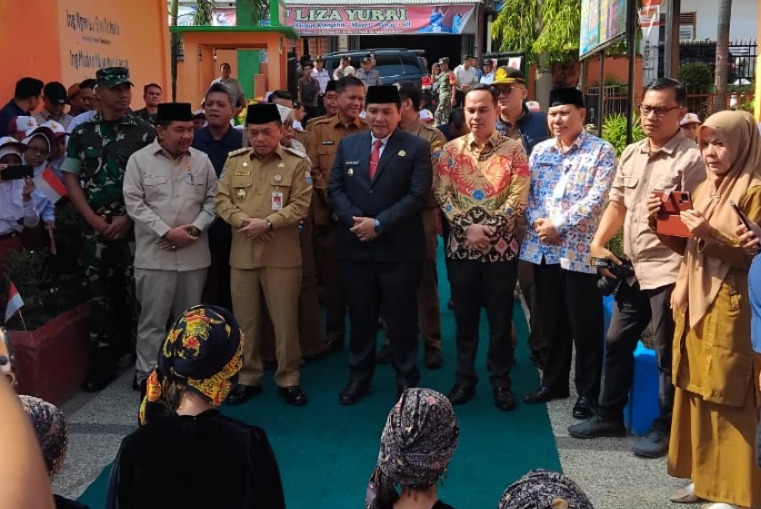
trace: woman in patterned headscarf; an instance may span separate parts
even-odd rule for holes
[[[458,444],[459,428],[451,403],[444,395],[430,389],[412,388],[404,391],[400,399],[391,411],[382,434],[377,465],[371,477],[367,492],[366,509],[390,509],[398,502],[403,502],[406,507],[426,509],[453,509],[437,499],[437,484],[444,474]],[[397,491],[396,486],[401,487],[401,493]]]
[[[51,477],[58,473],[63,465],[68,445],[68,433],[63,413],[54,405],[36,397],[21,395],[19,399],[22,407],[28,415],[37,438],[48,473]],[[56,509],[88,509],[85,505],[58,495],[54,495]]]
[[[263,429],[222,416],[217,409],[228,395],[242,365],[242,334],[236,320],[227,309],[200,305],[188,309],[170,331],[159,353],[158,368],[148,376],[146,396],[139,411],[142,427],[124,439],[111,474],[107,507],[122,509],[146,509],[174,507],[185,509],[218,507],[228,509],[259,507],[277,509],[285,507],[279,471],[274,455]]]
[[[556,472],[541,470],[535,470],[528,473],[507,488],[500,498],[497,509],[594,509],[593,505],[577,485],[571,480]]]

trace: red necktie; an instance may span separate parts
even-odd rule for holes
[[[378,166],[380,157],[380,150],[382,146],[382,140],[376,140],[373,144],[373,148],[371,154],[369,165],[369,175],[371,180],[373,180],[377,171]]]

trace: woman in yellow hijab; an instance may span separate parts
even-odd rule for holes
[[[698,130],[698,141],[707,171],[707,179],[695,194],[693,209],[681,213],[681,219],[693,235],[686,243],[683,262],[671,302],[676,322],[673,356],[673,379],[676,389],[667,469],[672,476],[692,479],[694,496],[713,502],[708,508],[761,507],[761,470],[755,461],[754,438],[761,401],[755,383],[758,378],[761,357],[752,350],[750,335],[751,312],[748,300],[748,272],[752,257],[743,247],[735,232],[741,220],[730,204],[735,202],[753,222],[761,222],[761,139],[753,117],[746,112],[726,111],[712,115]]]

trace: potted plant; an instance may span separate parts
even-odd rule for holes
[[[15,351],[18,364],[19,392],[39,397],[56,404],[61,403],[78,390],[86,373],[88,358],[88,334],[87,319],[89,315],[89,307],[86,301],[86,291],[76,259],[79,234],[79,224],[75,217],[64,214],[58,216],[55,237],[56,254],[52,254],[49,248],[9,252],[4,260],[5,273],[0,288],[0,302],[7,302],[11,280],[25,304],[5,324]]]

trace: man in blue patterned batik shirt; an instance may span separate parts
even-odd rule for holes
[[[615,149],[608,143],[584,132],[585,109],[581,92],[573,87],[551,90],[548,124],[554,137],[535,146],[529,160],[531,181],[527,212],[528,229],[522,245],[520,259],[532,263],[538,302],[542,304],[541,326],[547,350],[541,388],[523,398],[526,403],[542,403],[552,399],[568,397],[573,342],[576,347],[575,383],[579,396],[573,410],[573,416],[580,419],[591,417],[599,397],[603,350],[603,313],[601,293],[596,287],[597,273],[590,263],[590,244],[599,223],[616,170]]]

